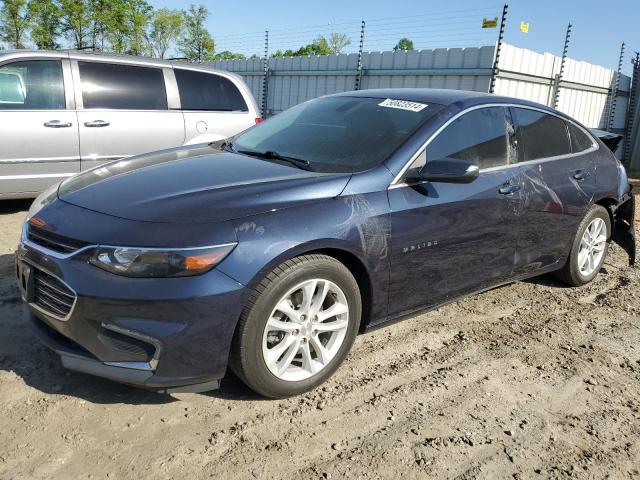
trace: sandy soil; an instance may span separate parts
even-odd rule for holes
[[[621,250],[613,245],[604,270],[591,285],[571,290],[547,277],[509,285],[359,337],[347,362],[323,388],[300,397],[281,401],[266,401],[256,397],[232,376],[224,381],[220,390],[205,394],[161,395],[62,370],[57,358],[32,339],[21,318],[21,307],[13,276],[13,251],[27,203],[4,202],[0,210],[0,479],[207,478],[516,478],[640,478],[640,269],[630,269]]]

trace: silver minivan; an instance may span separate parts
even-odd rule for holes
[[[0,54],[0,198],[29,198],[62,179],[107,161],[171,147],[216,141],[235,135],[260,121],[257,105],[249,89],[240,76],[211,68],[206,65],[132,57],[68,51],[50,52],[15,51]]]

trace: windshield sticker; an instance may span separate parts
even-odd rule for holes
[[[384,101],[378,104],[378,105],[383,107],[399,109],[416,112],[419,112],[428,106],[427,104],[402,100],[390,99],[385,99]]]

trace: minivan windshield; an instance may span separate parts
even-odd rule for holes
[[[277,115],[239,135],[233,141],[232,148],[237,152],[264,158],[273,161],[288,161],[310,170],[321,172],[355,172],[367,170],[383,162],[425,122],[441,109],[441,105],[378,98],[335,96],[312,100],[298,105]]]

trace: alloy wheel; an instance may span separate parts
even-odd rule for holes
[[[271,313],[264,330],[262,344],[263,359],[271,373],[281,380],[290,381],[301,381],[317,374],[327,366],[338,352],[345,338],[349,324],[349,306],[344,292],[334,283],[328,280],[316,278],[303,282],[291,289],[280,299]]]
[[[581,275],[587,277],[593,274],[599,267],[606,248],[607,240],[607,227],[603,219],[599,218],[595,218],[584,231],[580,244],[578,256],[578,267]]]

